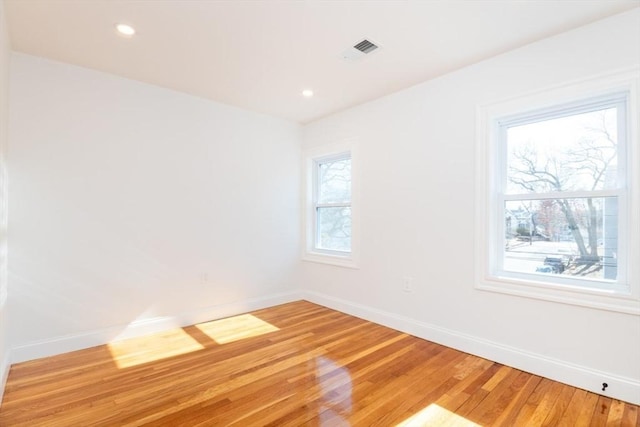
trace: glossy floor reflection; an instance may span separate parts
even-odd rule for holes
[[[352,412],[352,385],[351,376],[346,368],[339,365],[328,357],[320,356],[315,358],[316,368],[316,383],[320,390],[320,407],[318,410],[320,424],[326,424],[333,422],[339,422],[340,425],[350,425],[346,420]]]
[[[638,420],[638,407],[587,392],[401,333],[324,307],[301,301],[229,318],[16,365],[11,369],[0,414],[0,426],[242,426],[465,426],[606,425],[634,426]]]

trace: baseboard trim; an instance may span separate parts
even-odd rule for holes
[[[592,369],[542,355],[526,351],[481,338],[423,322],[393,313],[380,310],[342,299],[311,291],[304,291],[301,296],[308,301],[358,317],[424,339],[531,373],[602,395],[638,405],[640,405],[640,381]],[[609,384],[605,393],[601,389],[603,381]]]
[[[10,359],[11,363],[18,363],[106,344],[115,341],[159,332],[240,314],[302,299],[301,293],[295,291],[282,293],[207,307],[171,316],[157,317],[134,322],[127,325],[120,325],[103,329],[57,337],[50,339],[33,342],[11,348]]]
[[[0,406],[1,408],[5,388],[9,373],[10,367],[10,352],[7,351],[5,355],[0,363]]]

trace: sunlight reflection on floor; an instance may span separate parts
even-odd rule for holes
[[[182,329],[174,329],[159,334],[113,342],[108,344],[111,355],[118,368],[126,368],[185,354],[195,351],[203,349],[203,345],[199,343],[192,337]]]
[[[218,344],[223,344],[232,342],[261,335],[280,330],[277,327],[250,314],[245,314],[227,318],[208,322],[195,325],[198,329],[211,338]]]
[[[205,346],[188,333],[189,328],[179,328],[152,335],[108,343],[112,358],[119,368],[126,368],[169,358],[204,349]],[[241,315],[194,325],[199,330],[218,344],[224,344],[280,330],[277,327],[250,314]]]
[[[470,421],[465,418],[454,413],[446,409],[441,407],[434,403],[430,405],[406,420],[395,426],[398,427],[419,427],[428,426],[457,427],[480,427],[479,425]]]

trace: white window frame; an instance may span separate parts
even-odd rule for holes
[[[316,262],[351,268],[358,268],[357,260],[359,236],[358,203],[357,170],[358,172],[355,144],[352,140],[342,143],[329,145],[305,150],[303,154],[304,199],[304,227],[303,234],[305,238],[302,257],[304,261]],[[351,251],[330,250],[317,247],[317,207],[342,207],[350,205],[352,226],[351,233]],[[318,170],[320,163],[351,158],[351,203],[318,203]]]
[[[327,202],[321,203],[319,200],[319,195],[321,188],[321,183],[319,177],[320,168],[322,164],[345,160],[351,160],[351,154],[348,150],[347,152],[314,158],[313,173],[313,221],[314,225],[313,242],[313,251],[328,255],[343,257],[347,256],[351,251],[351,246],[348,251],[329,249],[320,247],[320,239],[318,223],[318,210],[324,208],[351,208],[351,200],[342,202]]]
[[[477,123],[478,138],[477,167],[476,283],[476,289],[640,315],[640,268],[637,261],[640,254],[640,182],[638,138],[638,105],[640,81],[640,69],[635,68],[557,87],[508,100],[485,105],[478,108]],[[504,202],[508,200],[537,199],[536,194],[504,195],[506,151],[505,128],[517,124],[534,123],[545,119],[594,110],[600,100],[611,105],[620,94],[625,94],[624,129],[618,130],[626,139],[626,145],[619,150],[619,163],[624,162],[620,189],[594,192],[573,192],[573,197],[616,195],[619,203],[618,246],[621,257],[618,264],[618,280],[614,283],[504,271],[502,266],[504,249]],[[551,195],[539,194],[543,198]]]

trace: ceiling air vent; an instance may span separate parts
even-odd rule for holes
[[[351,61],[359,59],[366,55],[371,53],[379,48],[379,46],[367,39],[363,39],[363,40],[357,43],[352,47],[348,49],[342,54],[342,58],[346,60],[351,60]]]
[[[364,53],[365,54],[367,54],[378,48],[378,46],[368,40],[365,39],[355,45],[354,48]]]

